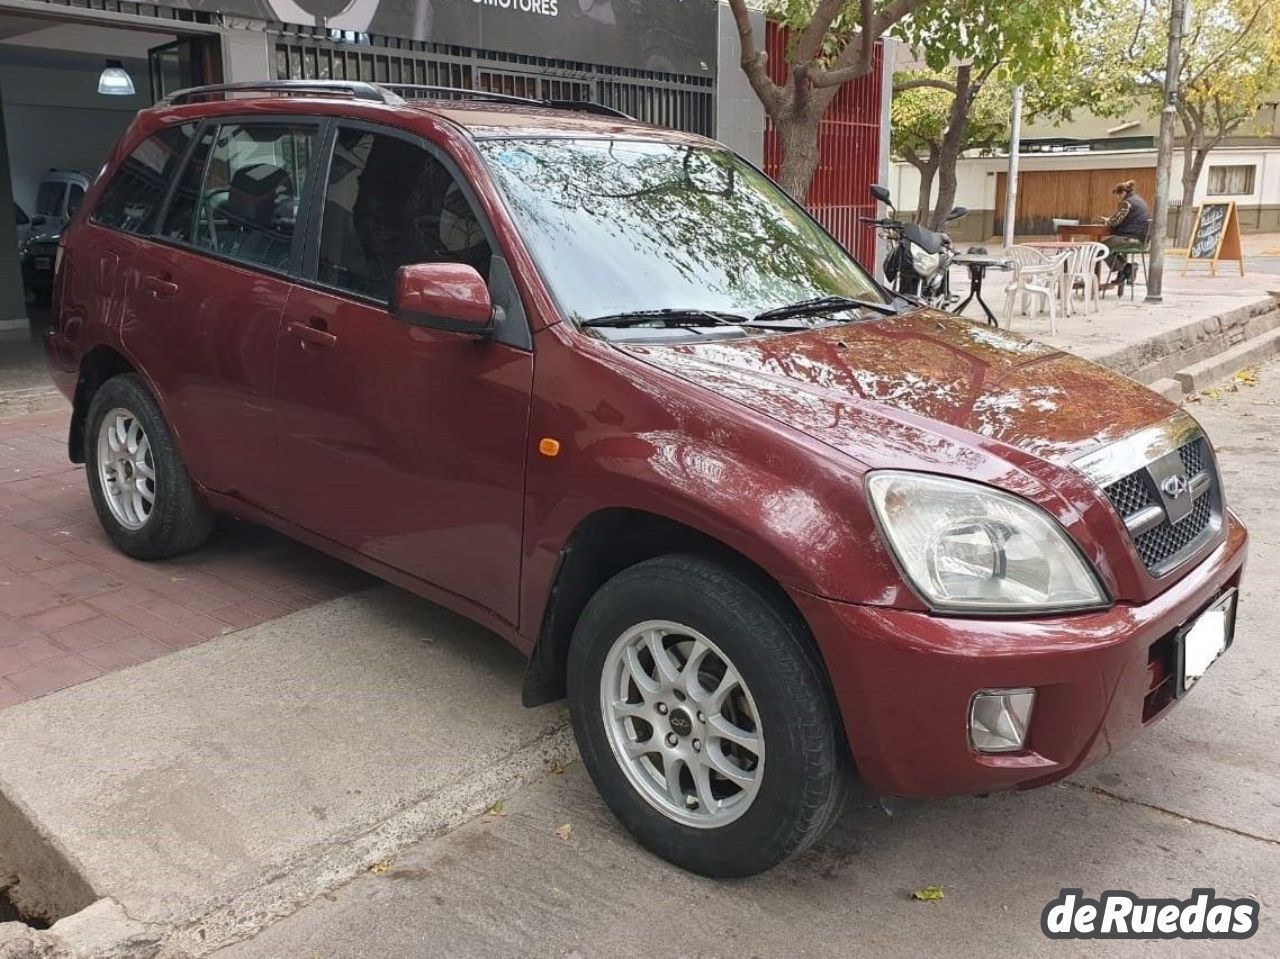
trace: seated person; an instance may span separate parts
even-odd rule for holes
[[[1145,244],[1150,224],[1150,212],[1146,201],[1136,193],[1134,181],[1128,180],[1116,184],[1111,193],[1117,200],[1117,210],[1103,221],[1111,229],[1111,234],[1101,241],[1113,250],[1127,248]],[[1106,262],[1113,273],[1124,268],[1116,284],[1128,282],[1133,271],[1123,254],[1113,252]]]

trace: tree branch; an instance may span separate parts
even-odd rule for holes
[[[807,66],[823,49],[827,32],[844,6],[844,0],[819,0],[807,25],[797,41],[793,58],[794,63],[798,66]]]
[[[870,56],[864,53],[872,48],[874,41],[882,36],[887,30],[906,17],[923,4],[927,0],[892,0],[872,18],[869,36],[863,36],[861,43],[848,43],[832,63],[829,69],[817,72],[811,77],[814,87],[838,87],[847,81],[863,75],[871,68]],[[860,28],[865,32],[867,28],[865,22]]]
[[[894,93],[920,88],[936,88],[953,94],[957,93],[955,83],[936,78],[919,78],[895,83],[892,89]]]

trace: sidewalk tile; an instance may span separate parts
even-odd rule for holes
[[[43,637],[35,637],[0,645],[0,676],[7,676],[25,669],[35,664],[65,655],[65,651]]]
[[[26,694],[22,692],[5,680],[0,679],[0,709],[6,708],[24,701],[29,698]]]
[[[65,650],[73,652],[80,652],[90,647],[120,640],[136,634],[134,629],[129,625],[105,614],[97,614],[93,618],[84,620],[50,633],[48,637]]]
[[[102,675],[103,670],[77,655],[70,653],[64,653],[57,657],[45,660],[5,677],[18,690],[30,697],[40,696]]]
[[[84,603],[77,602],[53,608],[26,618],[24,622],[32,628],[45,633],[49,633],[62,628],[98,615],[99,611]]]

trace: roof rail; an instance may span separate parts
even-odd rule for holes
[[[586,112],[623,119],[634,120],[632,116],[609,106],[585,100],[555,99],[538,99],[502,93],[447,86],[411,84],[385,83],[385,87],[390,90],[408,95],[423,93],[447,95],[443,98],[468,99],[546,108]]]
[[[240,93],[259,93],[286,96],[336,96],[395,105],[403,103],[402,99],[391,91],[374,84],[360,81],[277,80],[273,81],[248,81],[199,86],[176,91],[161,100],[159,105],[178,105],[218,95]]]

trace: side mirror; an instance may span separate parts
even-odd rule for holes
[[[485,336],[494,332],[494,307],[485,281],[474,268],[465,264],[441,262],[403,266],[397,272],[395,293],[390,312],[401,321],[429,328]]]
[[[892,203],[890,191],[884,186],[878,184],[874,184],[869,187],[870,193],[875,199],[892,207]]]
[[[961,218],[967,215],[969,211],[968,208],[961,206],[956,206],[951,210],[946,219],[947,222],[953,221]]]

